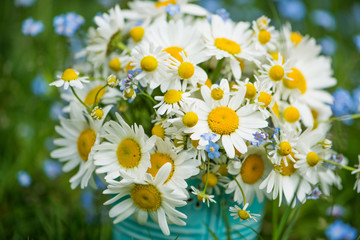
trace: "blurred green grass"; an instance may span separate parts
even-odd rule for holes
[[[86,24],[82,28],[83,33],[92,24],[91,18],[98,13],[106,10],[94,0],[63,1],[39,0],[30,8],[15,7],[12,0],[4,0],[0,9],[0,137],[0,239],[109,239],[111,235],[111,222],[107,215],[107,210],[102,205],[106,198],[99,191],[95,193],[96,208],[92,224],[87,221],[87,213],[81,206],[81,190],[71,190],[68,181],[74,172],[63,174],[54,180],[48,179],[43,170],[43,160],[49,157],[49,152],[46,148],[46,138],[56,136],[54,129],[56,121],[52,120],[49,114],[52,103],[58,101],[59,97],[54,87],[44,96],[35,96],[31,90],[32,78],[41,73],[49,83],[53,80],[55,72],[70,66],[72,57],[69,53],[69,44],[65,38],[56,35],[52,26],[53,17],[73,10],[85,18]],[[338,81],[338,86],[351,90],[360,84],[359,55],[352,41],[352,32],[360,32],[359,28],[344,20],[343,16],[349,13],[353,5],[353,1],[314,1],[306,0],[304,3],[308,12],[313,9],[326,7],[338,20],[338,28],[333,32],[328,32],[322,28],[315,26],[307,14],[304,21],[292,23],[293,29],[317,38],[332,36],[338,44],[338,49],[333,57],[334,74]],[[290,239],[324,239],[324,229],[334,220],[325,214],[326,209],[336,203],[345,206],[348,210],[343,220],[355,227],[360,227],[360,201],[359,195],[353,192],[354,177],[347,173],[342,173],[344,189],[340,191],[335,189],[330,197],[308,202],[302,207]],[[347,126],[341,123],[335,123],[332,130],[334,149],[348,157],[351,164],[355,164],[360,150],[360,121],[356,120],[352,126]],[[21,30],[22,21],[30,16],[37,20],[42,20],[45,25],[45,31],[34,38],[22,35]],[[274,20],[275,24],[285,23],[285,19],[277,20],[269,2],[257,0],[247,4],[246,7],[259,9]],[[32,177],[32,185],[27,188],[20,186],[16,178],[18,170],[26,170]],[[269,201],[262,232],[265,240],[271,236],[271,202]],[[237,1],[226,0],[220,3],[227,9],[234,11],[244,11],[244,4]],[[240,14],[230,16],[238,20],[242,18]],[[121,2],[122,8],[126,2]]]

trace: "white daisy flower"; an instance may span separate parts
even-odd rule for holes
[[[214,195],[210,195],[203,192],[197,189],[193,186],[191,186],[192,191],[191,193],[197,196],[198,200],[203,202],[204,204],[206,201],[207,206],[209,207],[210,202],[216,203],[216,201],[214,199]]]
[[[149,214],[154,222],[158,223],[162,232],[166,235],[170,235],[168,223],[170,223],[183,226],[187,224],[179,218],[187,219],[187,216],[174,208],[186,205],[186,199],[183,195],[179,194],[168,186],[164,185],[165,181],[171,173],[171,164],[164,164],[154,179],[150,174],[145,174],[143,179],[136,178],[136,176],[128,175],[124,172],[121,171],[122,181],[108,180],[108,189],[104,190],[104,194],[117,195],[103,204],[107,205],[112,204],[120,199],[120,202],[114,205],[109,212],[110,217],[115,218],[113,223],[118,223],[133,215],[136,220],[142,225],[146,225]]]
[[[252,26],[254,33],[252,37],[254,44],[254,48],[258,51],[263,51],[265,54],[268,50],[269,51],[271,52],[276,50],[279,40],[279,35],[278,31],[276,31],[274,26],[269,26],[270,20],[264,16],[263,16],[252,22]]]
[[[49,84],[51,86],[62,87],[63,85],[65,90],[66,90],[70,87],[73,87],[81,89],[84,88],[83,83],[88,83],[88,77],[79,77],[79,72],[76,71],[70,68],[69,68],[65,70],[61,76],[59,75],[56,77],[59,79]]]
[[[230,97],[233,93],[230,93],[229,81],[225,79],[221,79],[219,86],[218,84],[212,84],[211,88],[206,87],[202,87],[201,89],[201,93],[203,97],[206,102],[211,102],[211,106],[222,106],[226,105],[229,101]]]
[[[256,223],[256,217],[260,217],[262,215],[258,214],[254,214],[249,212],[251,211],[246,210],[249,205],[247,202],[243,208],[243,209],[236,205],[234,207],[230,207],[229,210],[231,212],[230,215],[234,217],[234,219],[240,218],[239,219],[241,220],[239,221],[246,220],[249,222],[251,221],[248,219],[253,219]]]
[[[107,122],[103,127],[104,131],[103,137],[106,141],[100,144],[96,149],[97,151],[94,157],[95,159],[95,164],[98,166],[97,173],[107,173],[106,179],[116,179],[120,174],[119,170],[121,169],[131,175],[141,175],[145,173],[150,166],[150,151],[154,146],[156,138],[154,137],[148,138],[144,131],[143,127],[135,125],[130,127],[117,112],[116,115],[118,122],[112,121]]]
[[[179,111],[179,110],[185,103],[189,103],[193,102],[192,98],[190,98],[190,96],[191,92],[184,92],[180,90],[170,89],[163,95],[165,96],[155,96],[155,100],[161,102],[154,106],[155,110],[158,107],[157,112],[159,115],[168,114],[166,115],[171,115]]]
[[[55,139],[54,144],[60,147],[59,148],[51,152],[51,157],[59,159],[59,161],[67,163],[63,167],[63,171],[67,172],[72,170],[77,167],[79,167],[77,173],[70,179],[71,187],[73,189],[80,185],[81,188],[85,188],[89,182],[95,169],[94,158],[95,146],[99,144],[101,139],[100,137],[102,125],[106,116],[110,110],[111,106],[104,107],[104,117],[100,120],[95,120],[91,117],[83,106],[76,102],[72,102],[70,105],[70,119],[67,119],[60,117],[60,125],[55,128],[57,132],[62,138]]]

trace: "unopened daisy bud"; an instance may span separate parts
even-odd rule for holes
[[[91,112],[91,117],[96,120],[101,120],[103,118],[104,114],[102,109],[97,106],[97,107],[94,108]]]
[[[321,143],[322,148],[325,149],[330,149],[332,146],[332,141],[328,139],[325,138]]]
[[[113,88],[117,86],[118,82],[115,75],[112,74],[108,76],[106,80],[107,80],[107,82],[108,86]]]
[[[132,88],[128,88],[126,89],[125,89],[124,93],[124,97],[128,99],[130,99],[134,96],[135,92]]]

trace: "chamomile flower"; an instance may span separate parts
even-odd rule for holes
[[[229,101],[231,93],[230,94],[230,89],[228,80],[224,79],[222,79],[219,85],[217,84],[212,84],[211,88],[206,87],[202,87],[201,89],[201,93],[206,103],[211,103],[211,105],[217,106],[226,105]]]
[[[251,212],[248,210],[246,210],[249,205],[247,202],[242,209],[239,206],[235,205],[234,207],[230,207],[229,210],[231,212],[230,215],[234,217],[234,219],[240,218],[240,221],[245,220],[247,220],[249,223],[251,218],[252,219],[256,222],[256,217],[260,217],[262,215],[258,214],[249,213]]]
[[[240,88],[228,101],[223,103],[219,106],[215,106],[203,96],[205,102],[201,101],[198,102],[199,109],[198,113],[199,121],[193,128],[191,138],[193,140],[199,140],[202,133],[212,133],[216,134],[215,141],[220,139],[228,157],[233,159],[235,156],[235,148],[241,153],[244,153],[248,150],[244,140],[253,140],[253,133],[257,132],[259,128],[266,127],[268,123],[265,120],[263,116],[260,112],[254,111],[251,105],[242,106],[247,88]],[[207,86],[203,86],[202,88],[207,88]]]
[[[96,172],[101,173],[107,173],[106,178],[113,179],[119,177],[119,170],[121,169],[131,175],[140,175],[145,173],[150,166],[150,152],[154,145],[156,138],[154,137],[150,138],[146,135],[142,126],[135,125],[131,127],[126,123],[118,113],[116,113],[117,121],[110,121],[105,124],[103,128],[105,133],[103,135],[105,141],[97,147],[97,151],[94,157],[95,159],[95,163],[98,167]]]
[[[80,185],[81,188],[85,188],[88,184],[96,167],[94,161],[95,146],[99,144],[102,127],[103,122],[111,107],[111,106],[105,107],[103,111],[104,117],[100,120],[94,120],[82,106],[79,103],[73,102],[70,105],[70,119],[65,119],[60,116],[60,125],[55,128],[62,138],[55,139],[54,144],[60,147],[51,152],[51,157],[59,159],[59,161],[67,163],[63,167],[63,171],[67,172],[72,170],[78,166],[78,172],[70,179],[71,187],[73,189]]]
[[[264,16],[263,16],[258,19],[252,23],[252,27],[254,32],[253,36],[254,48],[259,51],[263,51],[264,53],[268,51],[274,51],[277,47],[278,40],[279,36],[279,34],[275,29],[273,26],[269,26],[270,20]]]
[[[84,88],[83,83],[88,83],[88,77],[79,77],[79,72],[77,72],[74,70],[70,68],[69,68],[65,70],[61,76],[59,75],[56,77],[59,79],[49,84],[51,86],[62,87],[63,85],[65,90],[66,90],[70,87],[73,87],[81,89]]]
[[[146,225],[149,214],[153,221],[159,224],[161,230],[165,235],[169,235],[170,231],[167,222],[183,226],[187,224],[179,218],[187,219],[187,216],[174,208],[186,205],[185,201],[186,197],[178,193],[168,186],[164,185],[165,181],[171,173],[171,164],[165,164],[159,170],[155,178],[150,174],[145,174],[142,178],[138,176],[129,175],[121,171],[122,181],[108,180],[108,188],[103,192],[106,194],[117,194],[116,196],[106,202],[105,205],[113,204],[120,199],[120,202],[114,205],[109,212],[110,217],[115,218],[113,223],[118,223],[133,215],[136,220],[142,225]]]
[[[174,113],[179,111],[180,108],[186,103],[190,103],[193,101],[190,97],[191,92],[184,92],[180,90],[173,89],[169,89],[164,95],[165,96],[155,96],[155,100],[161,102],[154,106],[155,109],[158,108],[157,111],[158,114],[161,115],[165,114],[170,115]]]
[[[202,201],[204,204],[206,201],[207,206],[209,207],[210,202],[216,203],[216,201],[214,199],[214,195],[210,195],[203,192],[197,189],[193,186],[191,186],[192,191],[191,193],[197,196],[198,200]]]

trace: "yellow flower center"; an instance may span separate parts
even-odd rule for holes
[[[229,84],[230,90],[233,91],[238,91],[238,87],[237,89],[238,85],[236,83],[232,82],[230,83]]]
[[[90,129],[85,129],[87,130],[82,131],[79,136],[77,140],[77,149],[80,156],[84,161],[87,161],[88,160],[88,156],[96,140],[96,135],[94,130]]]
[[[284,79],[283,83],[287,88],[292,89],[298,88],[301,92],[303,94],[305,93],[307,89],[306,80],[302,73],[297,69],[295,68],[291,68],[292,72],[288,73],[287,76],[293,80],[285,79]]]
[[[307,163],[310,167],[314,167],[315,166],[319,163],[320,159],[318,155],[314,152],[309,152],[307,155],[306,159]]]
[[[182,48],[175,46],[171,47],[169,47],[163,50],[164,51],[168,53],[173,57],[179,61],[179,62],[183,62],[183,59],[181,55],[180,56],[180,52],[182,52],[182,50],[185,54],[186,57],[187,55],[186,53]]]
[[[159,124],[155,125],[152,129],[152,135],[153,135],[157,136],[163,139],[165,138],[165,129],[160,125],[162,124]]]
[[[151,164],[151,168],[148,168],[147,173],[149,173],[155,178],[158,172],[163,165],[167,163],[171,163],[172,168],[170,173],[165,183],[170,180],[173,175],[174,171],[174,162],[172,158],[169,155],[157,152],[152,154],[151,155],[150,160]]]
[[[198,117],[196,113],[192,112],[188,112],[183,116],[182,121],[185,126],[190,128],[195,126],[196,125],[198,121]]]
[[[171,89],[167,91],[164,96],[164,102],[168,104],[172,104],[177,103],[181,100],[182,94],[183,92],[182,91],[178,91],[174,89]]]
[[[141,41],[144,35],[145,30],[144,29],[144,28],[140,26],[135,26],[137,27],[132,28],[129,33],[134,42],[138,42]]]
[[[277,52],[274,52],[270,53],[271,57],[275,60],[278,60],[279,58],[279,53]],[[284,64],[285,60],[283,55],[281,53],[280,56],[282,56],[282,64]]]
[[[294,123],[295,122],[299,119],[300,115],[300,114],[297,108],[293,107],[294,106],[291,106],[287,107],[284,111],[283,116],[286,121],[290,123]]]
[[[111,60],[110,59],[109,66],[112,70],[117,72],[121,70],[121,63],[119,59],[119,58],[116,57],[114,58]]]
[[[285,156],[291,153],[292,148],[289,142],[285,141],[284,141],[280,143],[279,146],[279,154],[283,156]]]
[[[155,6],[156,8],[165,7],[169,4],[177,5],[175,4],[177,4],[176,0],[167,0],[165,1],[160,1],[155,3]]]
[[[246,220],[250,217],[250,214],[245,210],[238,210],[238,216],[241,218],[239,219]]]
[[[184,79],[188,79],[192,77],[194,74],[195,68],[193,64],[189,62],[182,62],[178,68],[178,73],[180,77],[180,78]]]
[[[79,76],[78,75],[74,70],[69,68],[70,69],[66,69],[63,73],[61,79],[62,77],[62,80],[66,81],[70,81],[78,79]]]
[[[280,173],[281,175],[285,176],[289,176],[295,173],[297,169],[294,166],[294,162],[289,159],[290,158],[286,157],[287,165],[286,167],[285,164],[283,160],[282,160],[280,165],[276,166],[275,169],[277,169]],[[295,153],[290,153],[293,157],[294,158]],[[297,160],[296,158],[295,160]]]
[[[240,171],[241,176],[244,182],[248,184],[253,184],[260,180],[264,173],[264,169],[265,167],[263,159],[259,155],[253,154],[247,157],[242,164]]]
[[[136,185],[132,188],[130,192],[131,198],[135,205],[139,208],[145,211],[154,211],[158,209],[161,205],[161,194],[158,189],[154,186],[153,185],[149,185],[135,184]]]
[[[221,50],[225,51],[233,55],[235,54],[239,54],[241,52],[241,48],[239,44],[229,39],[225,38],[216,38],[214,43],[217,48]]]
[[[111,87],[115,87],[117,83],[117,80],[115,76],[114,75],[110,75],[106,80],[107,80],[107,84]],[[104,90],[105,92],[105,87]]]
[[[278,105],[276,101],[275,100],[274,107],[273,105],[272,109],[275,115],[279,118],[280,116],[279,106]]]
[[[130,61],[126,66],[125,69],[127,73],[131,70],[135,68],[135,66],[130,65],[134,62]]]
[[[208,185],[208,187],[212,187],[216,186],[216,185],[218,182],[218,177],[213,173],[207,173],[209,174],[204,174],[202,177],[202,182],[205,186],[206,182],[207,177],[208,179],[207,187]]]
[[[89,91],[86,96],[84,102],[86,105],[90,106],[94,105],[95,101],[95,97],[97,92],[103,87],[101,86],[97,86]],[[97,102],[105,93],[106,89],[104,88],[99,92],[97,98]]]
[[[256,93],[256,89],[254,85],[250,83],[247,83],[246,85],[245,83],[246,91],[245,97],[249,99],[251,99],[255,97]]]
[[[300,43],[302,39],[302,35],[296,32],[292,32],[290,36],[290,40],[294,43],[295,43],[295,47],[296,46]]]
[[[228,107],[217,107],[210,112],[208,116],[208,123],[209,127],[214,133],[222,135],[229,135],[235,131],[238,128],[239,124],[239,118],[235,111],[232,109]]]
[[[212,85],[212,84],[211,80],[209,78],[205,81],[205,85],[209,87],[210,89]]]
[[[135,91],[131,88],[127,88],[126,90],[125,88],[124,94],[125,98],[130,98],[134,95]]]
[[[224,92],[221,88],[215,88],[213,89],[212,89],[211,93],[211,97],[215,100],[221,100],[223,98]]]
[[[140,63],[142,70],[143,70],[147,72],[151,72],[157,69],[158,65],[158,62],[156,58],[152,56],[147,56],[143,58],[142,59]]]
[[[217,174],[218,172],[221,176],[225,176],[229,174],[228,173],[227,164],[223,163],[219,164],[219,169],[217,170]]]
[[[259,42],[264,45],[265,44],[270,41],[271,37],[271,36],[270,32],[269,32],[265,30],[261,30],[259,33],[258,38]]]
[[[96,107],[98,108],[94,108],[91,113],[91,117],[96,120],[101,120],[103,118],[104,114],[102,110],[103,109]]]
[[[117,155],[118,161],[121,166],[125,168],[133,168],[138,166],[140,162],[141,156],[141,151],[140,147],[138,143],[131,139],[125,138],[119,145],[117,151]]]
[[[261,93],[260,91],[260,94],[258,98],[258,102],[259,102],[263,103],[264,104],[260,106],[264,108],[265,108],[270,104],[272,99],[271,95],[267,93],[262,91]]]
[[[279,80],[283,79],[284,75],[284,70],[282,66],[278,65],[275,65],[271,67],[269,71],[269,78],[270,76],[271,80],[276,81],[281,81]]]
[[[192,146],[196,149],[197,148],[199,144],[199,140],[191,140],[191,142]]]

